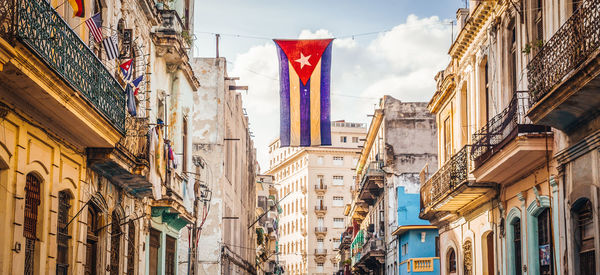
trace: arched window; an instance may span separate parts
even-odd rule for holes
[[[96,267],[97,263],[96,261],[97,257],[98,235],[99,222],[98,211],[92,204],[88,204],[87,229],[86,254],[85,274],[96,274]]]
[[[574,224],[575,222],[575,232],[574,236],[575,240],[575,270],[579,270],[578,274],[587,275],[596,274],[595,251],[595,239],[592,202],[587,199],[583,199],[574,204],[572,209]]]
[[[121,220],[118,213],[114,210],[112,214],[111,229],[111,247],[110,270],[110,275],[119,275],[120,243],[122,233],[121,226],[120,227]]]
[[[25,270],[24,274],[33,274],[35,271],[35,258],[37,234],[38,208],[41,202],[40,191],[41,180],[31,173],[26,175],[24,219],[24,229],[23,234],[26,239],[25,254]]]
[[[448,253],[448,273],[456,273],[456,262],[457,262],[456,258],[456,254],[453,248],[450,248],[449,252]]]
[[[56,263],[57,261],[56,272],[58,274],[68,274],[69,241],[71,238],[69,231],[69,229],[67,225],[71,219],[69,214],[71,206],[71,201],[72,197],[67,189],[59,192],[58,196],[59,200],[58,218],[57,229],[57,254]]]
[[[537,223],[539,255],[539,270],[541,275],[549,275],[553,274],[553,257],[551,225],[550,212],[549,208],[545,208],[537,217]]]
[[[514,256],[515,254],[514,261],[514,269],[513,274],[517,275],[521,275],[522,273],[522,253],[521,247],[522,249],[521,227],[521,223],[520,218],[515,218],[511,223],[511,225],[513,233],[513,242]]]

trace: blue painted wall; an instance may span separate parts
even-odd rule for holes
[[[398,240],[398,247],[399,263],[401,263],[399,267],[399,274],[407,274],[430,275],[440,274],[440,266],[439,259],[434,259],[434,270],[431,272],[424,272],[412,273],[412,265],[409,272],[407,268],[407,263],[402,262],[414,258],[430,258],[435,257],[435,241],[438,234],[438,229],[415,229],[404,232],[401,236],[397,236]],[[430,225],[429,221],[420,219],[419,217],[420,207],[420,194],[406,194],[404,187],[397,187],[398,223],[399,226],[420,225]],[[403,255],[403,248],[406,244],[406,253]]]
[[[397,188],[397,202],[398,226],[411,225],[430,225],[429,221],[425,220],[419,218],[420,208],[420,194],[405,193],[405,187],[401,186]]]

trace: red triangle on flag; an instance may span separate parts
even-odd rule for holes
[[[313,40],[274,40],[275,43],[283,50],[292,66],[302,82],[305,86],[311,76],[323,53],[333,39],[317,39]]]

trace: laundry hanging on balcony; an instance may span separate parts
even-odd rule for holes
[[[280,65],[280,147],[299,146],[314,146],[331,145],[330,104],[330,83],[332,39],[320,39],[316,40],[274,40],[278,50]]]

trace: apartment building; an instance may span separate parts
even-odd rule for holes
[[[421,171],[426,166],[437,162],[436,146],[437,134],[434,117],[428,112],[426,102],[404,102],[387,95],[380,99],[379,107],[374,112],[365,141],[364,140],[356,167],[356,186],[352,201],[347,210],[347,230],[341,239],[351,244],[343,246],[349,250],[350,260],[340,264],[340,269],[345,269],[342,265],[349,265],[354,274],[393,274],[401,264],[399,260],[398,238],[391,234],[400,226],[409,226],[407,221],[398,222],[399,207],[397,197],[397,189],[401,187],[409,194],[405,197],[418,197]],[[417,221],[418,217],[414,217],[411,221]],[[423,225],[421,221],[415,225]],[[432,266],[434,260],[429,259]]]
[[[269,145],[269,168],[266,174],[273,176],[280,200],[279,204],[282,210],[278,223],[279,243],[279,263],[287,274],[331,274],[338,269],[335,260],[336,250],[339,246],[339,237],[345,229],[344,208],[351,200],[351,190],[355,181],[353,168],[358,161],[359,146],[365,137],[366,131],[366,124],[337,121],[331,123],[332,131],[332,146],[310,147],[287,147],[281,148],[277,139]]]
[[[439,227],[441,274],[596,274],[600,273],[597,207],[598,182],[596,162],[597,148],[599,95],[597,82],[600,71],[598,65],[600,1],[536,1],[470,1],[470,8],[457,11],[457,20],[460,31],[449,51],[452,60],[446,69],[436,75],[437,89],[429,104],[430,111],[435,114],[439,133],[439,170],[421,186],[421,216]]]

